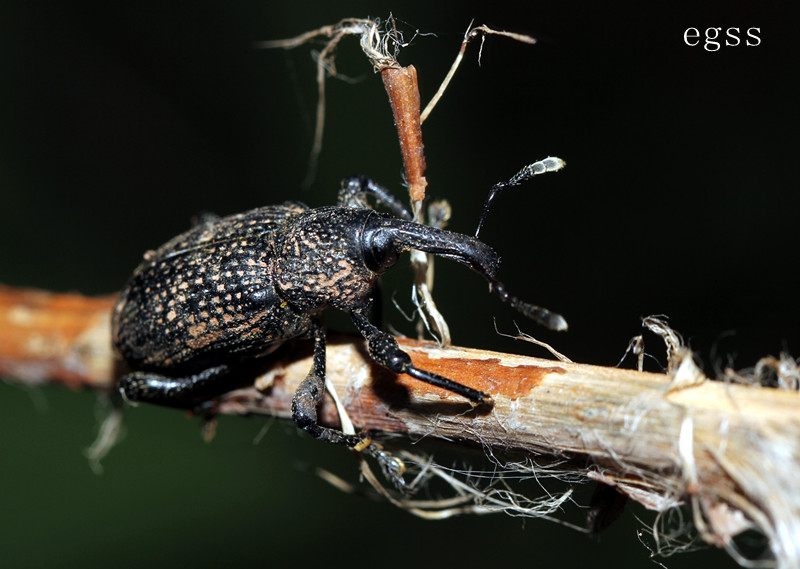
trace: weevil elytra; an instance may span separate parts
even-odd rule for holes
[[[319,315],[330,307],[347,312],[367,343],[369,357],[385,368],[452,391],[477,404],[490,404],[490,395],[414,366],[394,337],[376,327],[368,318],[377,277],[392,267],[401,253],[414,249],[458,261],[484,276],[498,296],[523,314],[554,330],[564,330],[567,324],[561,316],[513,297],[496,278],[500,259],[493,249],[474,237],[414,223],[407,209],[385,189],[360,175],[344,180],[337,205],[312,209],[293,201],[220,218],[206,216],[195,227],[147,254],[119,296],[113,315],[113,338],[116,349],[132,371],[120,379],[119,388],[126,399],[193,409],[236,386],[231,383],[237,369],[268,353],[288,339],[308,335],[314,340],[313,367],[293,398],[293,418],[297,426],[320,439],[360,449],[371,448],[364,436],[349,435],[317,423],[317,408],[324,394],[326,336]],[[395,216],[378,212],[367,206],[368,195],[388,208]],[[371,453],[379,458],[387,456],[376,444]],[[397,466],[388,459],[381,461],[385,471]]]

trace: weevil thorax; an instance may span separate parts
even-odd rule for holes
[[[362,249],[364,227],[367,219],[375,214],[373,210],[347,208],[334,206],[310,210],[289,221],[277,242],[273,278],[280,295],[302,311],[315,311],[330,307],[348,310],[363,304],[370,295],[378,275],[367,267]]]

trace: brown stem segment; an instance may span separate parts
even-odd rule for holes
[[[412,66],[397,68],[384,68],[381,73],[385,88],[389,97],[398,133],[407,181],[411,198],[416,201],[424,199],[427,182],[424,176],[426,166],[420,119],[420,98],[418,86],[416,69]]]
[[[115,296],[89,297],[77,294],[59,293],[30,289],[8,287],[0,285],[0,375],[12,377],[25,382],[36,383],[51,381],[75,387],[109,388],[114,371],[114,360],[110,338],[110,318]]]

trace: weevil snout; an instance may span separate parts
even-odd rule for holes
[[[366,221],[362,238],[362,245],[365,261],[368,267],[378,273],[384,272],[394,264],[401,253],[411,250],[417,250],[454,260],[469,267],[484,277],[490,284],[494,292],[505,302],[528,317],[553,330],[566,330],[567,324],[563,317],[548,310],[525,302],[509,294],[502,283],[495,278],[500,266],[500,257],[491,247],[473,237],[392,217],[375,214]]]

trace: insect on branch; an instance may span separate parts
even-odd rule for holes
[[[555,476],[567,481],[598,481],[650,509],[665,512],[686,504],[704,541],[726,549],[744,564],[733,539],[747,529],[756,529],[766,536],[779,569],[800,566],[800,421],[797,363],[787,358],[765,358],[756,367],[757,373],[773,372],[794,391],[710,381],[692,362],[691,354],[661,319],[646,319],[645,326],[666,340],[670,363],[667,375],[502,354],[402,340],[416,370],[430,370],[429,377],[457,377],[467,390],[492,394],[494,407],[475,408],[437,383],[420,384],[402,374],[380,369],[366,357],[363,342],[344,337],[330,343],[326,352],[328,388],[347,396],[324,401],[319,408],[320,424],[354,433],[355,427],[417,440],[428,437],[484,448],[500,471],[525,476]],[[111,392],[120,378],[110,336],[111,298],[90,298],[0,287],[0,373],[23,383],[50,382]],[[422,221],[426,181],[421,126],[449,83],[471,39],[491,33],[533,44],[534,39],[484,27],[468,28],[454,64],[431,103],[421,113],[416,69],[397,65],[396,52],[403,45],[391,20],[392,31],[380,32],[377,20],[347,19],[286,40],[259,43],[260,47],[294,48],[321,37],[327,40],[317,59],[317,122],[309,172],[312,177],[322,145],[326,75],[337,76],[334,52],[345,36],[360,36],[362,48],[383,78],[395,119],[416,220]],[[254,383],[224,394],[215,403],[217,412],[232,414],[259,413],[291,418],[292,399],[321,358],[287,348]],[[545,517],[570,497],[571,490],[542,503],[525,503],[494,479],[495,487],[479,492],[418,455],[404,452],[399,455],[418,468],[418,480],[427,475],[445,480],[459,495],[432,508],[387,493],[389,500],[427,518],[502,510]],[[563,165],[559,159],[549,158],[525,168],[491,194],[486,206],[501,189]],[[435,311],[430,295],[430,269],[424,254],[417,262],[416,283],[430,320]],[[106,425],[90,456],[99,461],[119,425],[117,417]],[[558,458],[547,465],[533,462],[544,455]],[[445,341],[447,327],[429,323]],[[643,339],[632,344],[641,357]],[[361,313],[363,329],[372,326]],[[739,383],[739,377],[732,373],[725,378]],[[526,457],[519,463],[512,462],[513,455]]]

